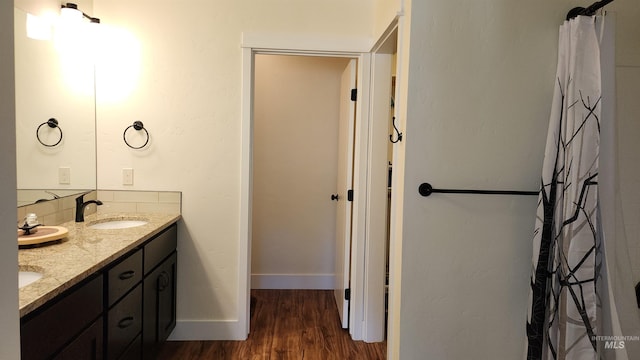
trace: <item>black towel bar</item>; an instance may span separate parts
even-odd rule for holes
[[[433,188],[431,184],[427,183],[422,183],[419,187],[418,192],[423,196],[429,196],[433,193],[439,193],[462,194],[480,194],[503,195],[538,195],[539,191],[523,191],[501,190],[494,190],[456,189],[439,189]]]

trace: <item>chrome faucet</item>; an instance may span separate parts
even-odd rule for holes
[[[90,200],[85,202],[83,198],[86,193],[82,194],[75,199],[76,201],[76,207],[75,222],[84,222],[84,211],[86,206],[93,203],[97,205],[102,205],[103,203],[99,200]]]

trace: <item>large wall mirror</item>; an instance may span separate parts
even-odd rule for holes
[[[91,46],[86,40],[86,32],[60,26],[39,26],[37,19],[17,7],[14,11],[15,25],[16,126],[18,206],[75,194],[96,189],[96,135],[94,70]],[[34,37],[33,33],[26,34],[27,29],[41,31]]]

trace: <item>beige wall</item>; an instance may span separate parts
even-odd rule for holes
[[[9,239],[15,239],[16,169],[15,134],[15,105],[13,33],[13,1],[1,0],[0,5],[0,57],[0,165],[1,169],[0,174],[0,240],[0,286],[2,290],[0,294],[0,359],[19,359],[19,325],[17,275],[17,244]]]
[[[524,347],[526,310],[532,254],[531,241],[536,203],[536,197],[461,195],[437,194],[425,199],[417,194],[419,184],[426,181],[443,188],[480,188],[538,190],[554,80],[558,28],[571,4],[556,1],[522,2],[495,0],[478,2],[468,1],[413,1],[405,5],[409,23],[403,24],[411,39],[401,41],[400,66],[408,70],[399,74],[399,82],[407,86],[397,104],[402,110],[401,119],[406,120],[405,141],[397,150],[405,155],[405,170],[402,233],[400,331],[399,347],[391,344],[392,352],[402,359],[432,358],[437,359],[521,359]]]
[[[640,103],[637,98],[640,91],[640,65],[618,67],[617,72],[618,125],[620,186],[626,235],[629,246],[629,251],[635,282],[640,281],[640,168],[640,151],[638,141],[640,137]]]
[[[617,114],[618,126],[620,187],[626,235],[629,246],[629,253],[635,282],[640,281],[640,156],[640,146],[638,142],[640,135],[640,103],[637,98],[640,93],[640,43],[638,39],[640,32],[640,24],[637,20],[640,15],[640,4],[629,0],[624,0],[610,4],[609,9],[615,13],[616,23],[616,48]]]
[[[175,190],[183,192],[183,220],[179,227],[178,329],[178,334],[186,322],[207,328],[198,334],[204,338],[216,336],[215,326],[232,327],[242,309],[238,309],[238,261],[240,201],[241,117],[241,40],[243,32],[259,32],[322,36],[371,37],[373,5],[367,0],[345,1],[334,0],[310,3],[291,0],[266,1],[189,1],[187,5],[165,0],[157,1],[94,0],[94,10],[106,27],[118,27],[129,34],[119,33],[129,47],[110,63],[119,65],[115,72],[107,63],[98,69],[98,189]],[[150,146],[143,151],[133,151],[122,144],[122,131],[135,120],[142,120],[152,136]],[[115,75],[128,74],[121,82],[123,92],[131,84],[131,93],[113,102],[115,94],[102,86],[110,80],[103,76],[107,73]],[[122,186],[122,168],[134,168],[134,186]],[[139,60],[130,56],[139,53]]]
[[[255,65],[254,139],[253,178],[252,288],[333,288],[333,275],[334,271],[336,202],[330,200],[330,194],[336,193],[340,77],[348,62],[345,58],[257,55]]]
[[[374,26],[373,31],[374,39],[378,39],[383,33],[387,28],[391,22],[395,19],[395,17],[401,14],[403,9],[403,0],[375,0],[374,15]]]

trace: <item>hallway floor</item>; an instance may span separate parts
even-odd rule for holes
[[[236,360],[290,359],[295,360],[326,360],[330,359],[341,360],[349,359],[358,360],[381,360],[386,358],[386,342],[369,344],[359,341],[353,341],[346,330],[341,329],[337,310],[332,291],[318,290],[252,290],[251,313],[251,332],[246,341],[204,341],[166,342],[158,358],[163,360],[174,359],[187,360],[191,359]]]

